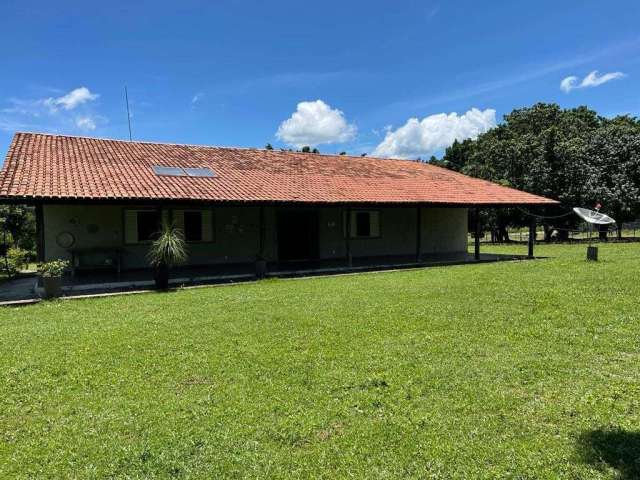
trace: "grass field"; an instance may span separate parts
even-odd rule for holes
[[[293,280],[272,280],[249,284],[96,299],[50,302],[28,307],[0,310],[0,478],[521,478],[639,478],[640,471],[640,244],[600,245],[600,263],[585,263],[583,246],[539,246],[535,252],[549,259]]]

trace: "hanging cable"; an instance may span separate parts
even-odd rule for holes
[[[526,215],[542,219],[555,219],[565,217],[574,214],[573,210],[560,215],[552,216],[545,216],[532,213],[527,211],[520,207],[515,208],[519,210]]]

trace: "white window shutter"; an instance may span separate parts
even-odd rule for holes
[[[173,213],[173,218],[174,226],[181,231],[184,236],[184,210],[174,210]]]
[[[213,222],[212,213],[211,209],[206,209],[201,211],[202,225],[202,242],[209,242],[213,241]]]
[[[379,211],[371,211],[369,212],[370,216],[370,236],[372,237],[376,237],[380,236],[380,228],[379,215]]]
[[[125,234],[124,236],[126,244],[138,243],[138,239],[137,236],[138,232],[137,225],[137,210],[125,210],[125,217],[124,226]]]

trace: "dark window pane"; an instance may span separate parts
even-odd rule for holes
[[[356,237],[369,237],[371,233],[370,226],[370,212],[356,212]]]
[[[186,241],[202,241],[202,213],[198,211],[185,211],[184,214],[184,233]]]
[[[184,170],[188,176],[193,177],[214,177],[215,175],[213,171],[209,168],[204,167],[202,168],[185,168]]]
[[[137,214],[137,235],[138,241],[148,241],[157,238],[159,230],[159,217],[157,212],[153,211],[139,211]]]

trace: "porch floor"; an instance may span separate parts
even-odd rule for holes
[[[479,261],[467,252],[457,254],[435,255],[424,256],[418,263],[414,256],[364,257],[354,258],[350,267],[344,259],[272,263],[268,264],[266,277],[290,277],[313,276],[427,267],[516,260],[523,260],[529,258],[524,255],[481,254]],[[63,295],[67,297],[95,294],[122,292],[151,289],[154,285],[152,272],[148,269],[124,271],[119,276],[114,272],[88,272],[72,276],[66,276],[63,280]],[[178,267],[171,270],[170,277],[170,287],[176,287],[211,284],[231,283],[256,280],[255,266],[252,262],[251,263],[225,264],[196,267]],[[7,282],[0,291],[0,303],[18,300],[37,299],[42,293],[41,285],[32,278],[31,282]]]
[[[427,255],[419,262],[412,256],[366,257],[354,258],[350,267],[344,259],[273,263],[268,264],[266,277],[307,277],[321,275],[333,275],[372,271],[377,271],[475,263],[507,261],[512,260],[527,260],[527,255],[511,255],[484,253],[480,255],[480,260],[476,260],[472,254],[461,253],[453,255]],[[74,276],[65,276],[63,282],[63,296],[69,297],[153,289],[154,284],[152,272],[148,269],[126,271],[118,275],[114,272],[88,272]],[[185,286],[244,282],[256,279],[254,263],[231,264],[211,265],[199,267],[181,267],[172,269],[169,283],[173,288]],[[35,276],[5,281],[0,287],[0,304],[15,304],[37,300],[42,296],[42,287]]]

